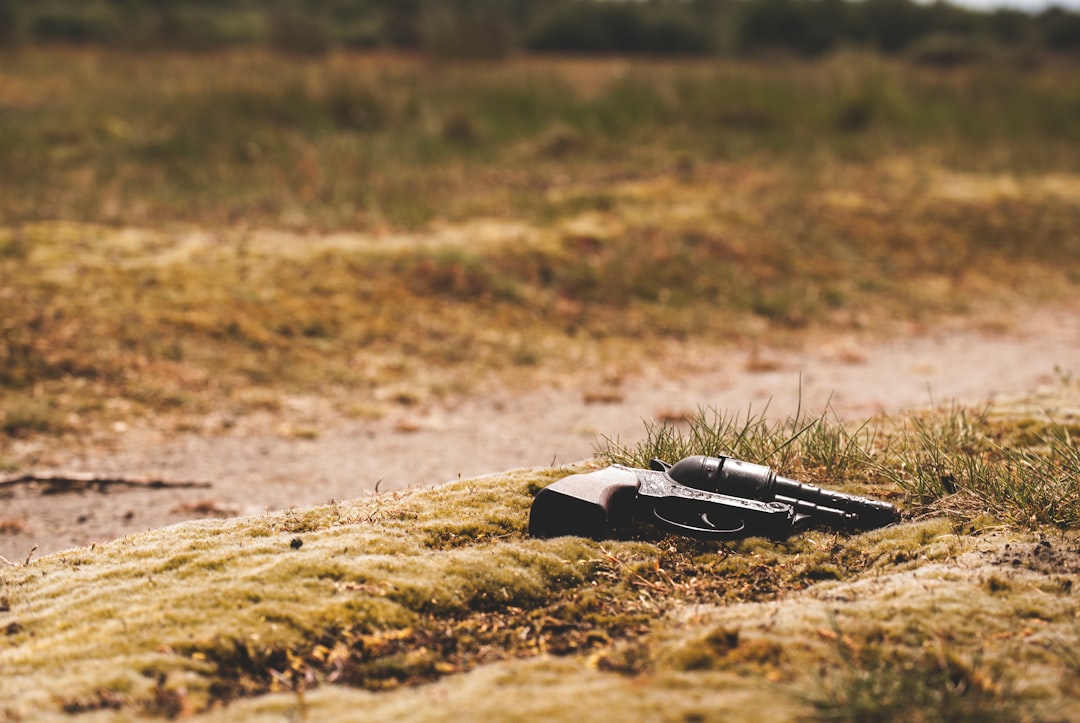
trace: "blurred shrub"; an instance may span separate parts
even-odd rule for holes
[[[1080,13],[1069,12],[1060,7],[1051,7],[1038,16],[1037,20],[1043,44],[1050,50],[1073,52],[1080,52]]]
[[[515,47],[514,27],[505,11],[506,4],[497,0],[445,0],[426,4],[421,14],[420,27],[420,39],[425,49],[439,56],[463,58],[502,58]]]
[[[980,25],[986,16],[942,3],[922,5],[905,0],[867,0],[857,3],[846,0],[757,0],[741,5],[736,17],[736,47],[744,53],[784,50],[806,56],[817,56],[846,46],[868,48],[895,54],[910,48],[913,44],[935,36],[945,36],[956,39],[973,37],[977,34],[989,35],[989,31],[981,32]]]
[[[326,53],[330,48],[330,37],[321,20],[308,15],[286,10],[275,10],[270,13],[269,22],[269,43],[271,48],[277,51],[293,54],[318,56]]]
[[[785,49],[804,55],[819,55],[833,49],[852,34],[854,9],[842,0],[823,0],[810,2],[806,0],[760,0],[742,5],[737,18],[737,48],[743,52],[754,52]]]
[[[13,8],[10,0],[0,0],[0,48],[12,45],[16,42],[17,36],[16,24],[17,20],[17,16]]]
[[[871,46],[888,53],[894,53],[904,50],[917,38],[932,30],[929,14],[921,7],[905,0],[868,0],[861,8],[859,21],[860,29]]]
[[[920,65],[944,68],[957,67],[981,61],[988,57],[988,50],[985,42],[975,38],[942,34],[933,34],[919,40],[913,44],[908,54],[912,62]]]
[[[104,2],[87,2],[77,6],[68,8],[60,7],[54,9],[47,6],[34,16],[30,25],[33,37],[40,40],[55,42],[75,43],[115,41],[120,38],[122,29],[122,20],[116,11]]]
[[[525,42],[529,49],[546,52],[576,52],[674,54],[703,54],[715,49],[708,25],[702,27],[693,14],[669,3],[606,3],[577,2],[559,5],[538,23]]]
[[[189,50],[206,50],[240,44],[259,42],[265,34],[267,25],[263,13],[255,11],[226,12],[196,5],[163,4],[125,28],[122,44],[126,45],[167,47]]]

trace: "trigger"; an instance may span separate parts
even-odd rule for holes
[[[731,520],[725,528],[721,528],[710,519],[708,512],[702,512],[700,515],[701,520],[707,525],[714,530],[725,533],[732,534],[738,533],[746,529],[746,525],[744,520],[738,518]]]

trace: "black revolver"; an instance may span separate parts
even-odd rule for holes
[[[816,524],[851,530],[865,530],[884,526],[897,520],[897,510],[889,503],[823,489],[783,477],[767,467],[731,458],[698,455],[685,458],[672,465],[653,459],[650,470],[614,465],[594,472],[570,475],[541,490],[535,497],[530,514],[529,534],[539,537],[576,535],[602,539],[633,521],[650,522],[671,532],[701,539],[731,539],[758,535],[781,540],[800,528]]]

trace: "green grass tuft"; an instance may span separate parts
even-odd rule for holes
[[[857,425],[845,424],[826,413],[808,419],[799,413],[779,423],[760,413],[733,414],[705,408],[677,423],[647,423],[643,440],[628,448],[608,438],[597,452],[607,462],[643,467],[654,457],[671,462],[693,454],[728,456],[773,467],[781,474],[818,485],[884,491],[891,497],[901,491],[906,514],[917,516],[931,512],[946,512],[967,523],[987,515],[1001,522],[1023,527],[1072,529],[1080,525],[1080,451],[1073,412],[1065,412],[1066,419],[1039,422],[1034,431],[1026,420],[956,406],[909,417],[900,424],[870,420]],[[1075,398],[1078,386],[1066,379],[1057,391],[1063,401]]]

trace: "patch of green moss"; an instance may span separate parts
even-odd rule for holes
[[[774,641],[757,638],[748,639],[736,629],[720,626],[708,631],[702,636],[685,641],[662,662],[663,666],[683,671],[728,670],[759,675],[779,670],[784,658],[784,647]]]
[[[149,651],[161,651],[149,667],[155,676],[138,675],[121,691],[126,706],[146,703],[156,696],[156,675],[195,674],[186,684],[191,700],[209,701],[273,689],[282,659],[315,666],[317,649],[345,644],[358,679],[409,681],[429,677],[434,669],[420,647],[438,633],[444,641],[446,620],[463,626],[475,616],[498,614],[513,616],[560,601],[594,577],[601,553],[594,543],[571,538],[541,542],[526,539],[507,518],[527,519],[530,497],[522,491],[551,472],[517,472],[428,490],[243,519],[190,523],[36,561],[31,567],[4,569],[0,588],[8,609],[0,615],[8,626],[0,663],[23,672],[0,681],[0,698],[25,702],[19,682],[48,673],[46,687],[81,708],[93,707],[99,682],[81,687],[85,660],[103,658],[119,671]],[[403,641],[392,653],[357,658],[349,643],[374,636],[400,636]],[[438,551],[420,543],[425,526],[432,535],[461,537],[459,543]],[[471,667],[478,650],[462,655],[459,667]],[[468,521],[457,528],[444,525],[446,519]]]
[[[863,716],[874,699],[897,718],[917,718],[941,709],[961,718],[1022,706],[1044,716],[1077,705],[1075,652],[1080,646],[1073,596],[1080,556],[1076,532],[1032,533],[997,522],[930,517],[859,534],[810,529],[783,540],[695,541],[641,527],[633,540],[529,539],[524,532],[534,491],[574,469],[518,470],[439,487],[248,518],[192,522],[0,570],[0,711],[9,718],[42,718],[65,710],[97,715],[188,715],[228,704],[231,716],[262,710],[332,716],[359,701],[375,715],[449,721],[464,709],[467,691],[482,690],[489,720],[515,703],[546,717],[569,717],[582,694],[614,701],[633,695],[634,714],[699,719],[703,711],[734,712],[739,701],[758,700],[753,712],[794,718]],[[437,714],[420,712],[431,694],[451,702]],[[675,698],[686,703],[666,708],[658,701]]]

